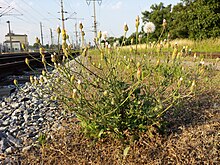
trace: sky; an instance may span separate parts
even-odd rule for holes
[[[60,12],[61,6],[60,0],[0,0],[0,43],[4,42],[4,37],[8,32],[8,26],[7,21],[10,21],[11,31],[16,34],[28,34],[28,40],[31,45],[35,42],[36,37],[41,37],[40,28],[40,21],[42,24],[43,40],[44,44],[51,44],[50,29],[52,29],[53,38],[53,42],[56,43],[57,41],[57,37],[56,30],[58,26],[62,26],[61,19],[60,21],[61,16]],[[96,0],[96,9],[97,27],[98,31],[107,31],[108,36],[119,37],[123,35],[123,27],[126,22],[129,28],[128,35],[135,31],[135,19],[138,15],[142,18],[141,12],[146,11],[146,10],[150,11],[150,6],[154,4],[158,4],[162,1],[166,7],[169,3],[174,5],[180,2],[180,0]],[[93,30],[93,0],[63,0],[66,21],[65,22],[65,28],[70,37],[71,41],[75,42],[75,26],[77,23],[77,32],[79,29],[79,22],[82,22],[84,26],[85,36],[86,42],[93,42],[94,35]],[[5,13],[6,11],[7,13],[1,16],[1,13]],[[90,5],[87,3],[91,1]]]

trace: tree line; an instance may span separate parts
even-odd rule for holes
[[[161,39],[165,39],[169,34],[170,39],[183,38],[187,38],[196,40],[200,40],[210,38],[216,38],[220,36],[220,0],[183,0],[177,4],[173,6],[171,4],[166,6],[161,2],[158,4],[154,4],[150,7],[150,11],[142,11],[142,19],[143,23],[149,22],[153,22],[155,24],[156,28],[155,32],[150,36],[150,41],[154,41],[158,39],[163,29],[163,20],[166,19],[167,25],[165,31]],[[145,42],[146,40],[146,35],[143,31],[143,26],[142,29],[138,34],[143,37],[142,41]],[[131,39],[136,37],[134,33],[126,39],[128,45]],[[123,37],[117,38],[110,37],[109,40],[111,42],[117,40],[121,41]]]

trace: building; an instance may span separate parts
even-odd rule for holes
[[[29,46],[27,35],[25,34],[23,35],[11,33],[9,35],[9,32],[6,36],[5,34],[5,42],[3,43],[4,47],[4,51],[7,52],[20,52],[26,50],[27,52],[28,44]],[[22,46],[22,44],[24,46],[24,50]],[[12,47],[12,51],[11,49]]]

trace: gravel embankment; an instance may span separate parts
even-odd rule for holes
[[[31,83],[27,82],[18,90],[17,90],[8,97],[3,98],[0,102],[0,164],[13,164],[19,160],[19,156],[21,152],[24,152],[29,150],[36,145],[39,144],[39,136],[45,135],[50,139],[50,132],[55,130],[59,130],[62,126],[62,121],[75,116],[73,113],[64,113],[59,107],[57,101],[51,101],[49,94],[43,94],[41,89],[36,89]]]

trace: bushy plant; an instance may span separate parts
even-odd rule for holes
[[[66,111],[74,111],[83,132],[90,137],[95,138],[99,138],[108,136],[125,139],[128,135],[132,135],[134,138],[138,136],[140,132],[146,131],[150,132],[151,128],[161,128],[163,121],[163,116],[165,112],[171,110],[179,104],[182,99],[190,98],[194,94],[196,87],[196,83],[204,72],[200,71],[205,68],[202,63],[196,70],[185,67],[182,61],[181,53],[175,48],[172,54],[164,55],[157,60],[148,54],[139,54],[136,46],[136,50],[128,50],[123,47],[124,39],[122,45],[113,48],[105,42],[104,47],[99,46],[101,38],[101,31],[96,39],[96,49],[92,50],[87,46],[84,45],[84,38],[83,25],[79,24],[82,36],[82,47],[80,56],[76,58],[72,55],[73,51],[71,46],[67,44],[67,33],[58,29],[58,35],[62,35],[62,43],[63,58],[55,54],[51,56],[52,66],[55,70],[51,73],[48,72],[46,66],[40,78],[31,78],[31,82],[51,95],[51,99],[58,100]],[[129,26],[125,25],[124,30],[124,38],[126,38],[126,34]],[[42,63],[47,64],[42,51]],[[139,23],[136,22],[137,34]],[[136,37],[136,45],[138,41]]]

